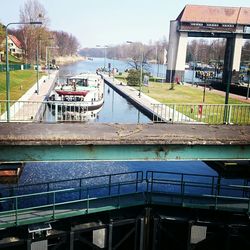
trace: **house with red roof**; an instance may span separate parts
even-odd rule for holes
[[[8,35],[8,50],[10,54],[18,58],[22,58],[24,54],[24,52],[22,44],[17,38],[16,36],[12,35]],[[2,57],[2,60],[5,55],[5,46],[6,43],[5,38],[2,42],[1,47],[4,48],[3,52],[2,50],[1,59]]]
[[[24,53],[24,51],[21,43],[17,38],[16,36],[12,35],[8,35],[8,43],[9,53],[19,58],[22,58]]]

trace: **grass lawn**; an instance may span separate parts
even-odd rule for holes
[[[21,60],[12,55],[9,54],[8,58],[9,60],[9,64],[24,64]],[[0,62],[0,64],[5,64],[5,56],[3,59],[3,62]]]
[[[202,103],[203,99],[203,88],[200,87],[198,88],[194,86],[174,85],[174,90],[170,90],[170,85],[171,84],[150,82],[149,87],[142,86],[142,92],[157,100],[162,103]],[[209,91],[210,90],[206,89],[205,94],[205,104],[224,104],[225,98],[225,97],[220,95],[213,92],[213,90]],[[229,103],[232,104],[241,104],[243,103],[239,101],[231,98],[229,98]]]
[[[142,92],[160,102],[168,106],[172,109],[176,109],[176,110],[194,120],[206,123],[219,124],[224,123],[225,117],[230,117],[230,122],[241,124],[250,124],[250,108],[245,106],[244,107],[238,106],[233,107],[231,111],[223,106],[225,105],[215,105],[218,104],[224,104],[225,96],[219,95],[215,91],[206,89],[205,94],[205,103],[202,103],[203,99],[203,93],[204,89],[200,87],[198,89],[196,86],[174,85],[174,90],[170,90],[170,83],[162,83],[150,82],[149,87],[142,86]],[[229,99],[229,104],[247,104],[240,101],[230,98]],[[199,108],[201,105],[193,105],[195,104],[202,104],[202,109],[202,113],[200,113]],[[204,104],[216,104],[212,106],[206,106]],[[175,106],[170,104],[181,104]],[[139,90],[138,85],[135,89]],[[118,79],[122,81],[124,79]],[[184,105],[189,104],[191,105]]]
[[[36,71],[32,70],[19,70],[15,71],[10,71],[10,99],[13,100],[17,100],[29,89],[33,86],[36,81]],[[0,100],[6,100],[6,73],[4,72],[0,72]],[[41,74],[38,75],[41,76]]]
[[[205,106],[203,104],[202,113],[199,112],[199,105],[193,105],[183,106],[181,105],[176,107],[176,110],[194,120],[206,123],[216,124],[220,124],[224,123],[225,117],[230,117],[230,123],[246,124],[250,124],[249,108],[245,107],[237,106],[233,107],[231,111],[223,106],[225,105]],[[195,86],[174,85],[174,90],[170,90],[170,84],[156,83],[150,83],[148,87],[143,86],[141,91],[162,103],[191,104],[202,104],[203,99],[203,95],[204,89],[200,87],[198,88]],[[205,94],[205,100],[204,104],[224,104],[225,100],[225,96],[220,95],[216,93],[211,90],[206,89]],[[229,97],[229,104],[247,104],[237,100],[233,99]]]

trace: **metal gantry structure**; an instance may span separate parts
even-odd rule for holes
[[[241,220],[250,215],[250,201],[249,194],[250,190],[247,182],[237,185],[229,184],[219,176],[215,176],[158,171],[135,171],[131,172],[101,175],[81,178],[17,186],[2,189],[3,195],[11,192],[12,196],[0,198],[1,209],[0,216],[0,228],[5,229],[10,227],[28,228],[30,236],[22,240],[18,239],[9,243],[0,241],[0,247],[27,244],[28,248],[37,244],[47,244],[53,242],[57,246],[63,245],[71,250],[80,244],[97,249],[122,249],[126,246],[135,249],[155,249],[166,244],[161,237],[162,233],[168,237],[164,229],[165,223],[172,223],[178,221],[177,225],[172,224],[171,228],[181,225],[188,233],[178,233],[186,238],[181,249],[187,249],[192,245],[196,245],[206,239],[206,231],[210,230],[216,226],[222,229],[222,224],[226,229],[232,219],[241,215],[241,219],[238,219],[237,230],[247,227]],[[242,243],[248,244],[246,238],[240,234]],[[218,218],[224,213],[223,218],[213,222],[216,213]],[[205,233],[197,236],[197,230]],[[182,216],[178,213],[178,209],[182,209]],[[197,212],[192,216],[192,208]],[[209,218],[211,212],[213,215],[213,219]],[[39,192],[32,192],[39,188]],[[167,244],[171,243],[170,238]],[[212,244],[208,239],[207,243]],[[215,229],[214,234],[218,233]],[[236,234],[234,230],[234,238]]]

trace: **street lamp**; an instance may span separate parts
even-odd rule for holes
[[[143,73],[142,75],[143,70],[142,66],[143,62],[143,43],[141,46],[141,58],[140,73],[140,79],[139,88],[139,92],[138,96],[141,97],[141,93],[142,83],[142,77]],[[129,44],[131,44],[135,42],[129,41],[125,41]]]
[[[36,21],[32,22],[15,22],[9,23],[5,26],[6,30],[6,64],[6,97],[7,105],[6,109],[7,113],[7,120],[9,123],[10,117],[10,80],[9,67],[8,50],[8,27],[11,25],[21,24],[26,25],[34,25],[41,24],[43,23],[39,21]]]

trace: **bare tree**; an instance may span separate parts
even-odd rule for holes
[[[76,54],[80,46],[80,45],[76,37],[71,34],[68,33],[63,31],[54,31],[53,34],[54,38],[55,36],[55,41],[57,45],[59,48],[59,53],[61,56],[68,55],[72,55]]]
[[[24,4],[20,9],[20,21],[23,22],[40,21],[44,24],[38,26],[36,25],[22,25],[20,30],[19,37],[23,44],[25,49],[26,57],[31,62],[34,58],[35,53],[36,55],[36,50],[39,38],[42,36],[48,36],[48,31],[47,27],[49,23],[49,19],[46,11],[42,4],[37,0],[27,0]]]

